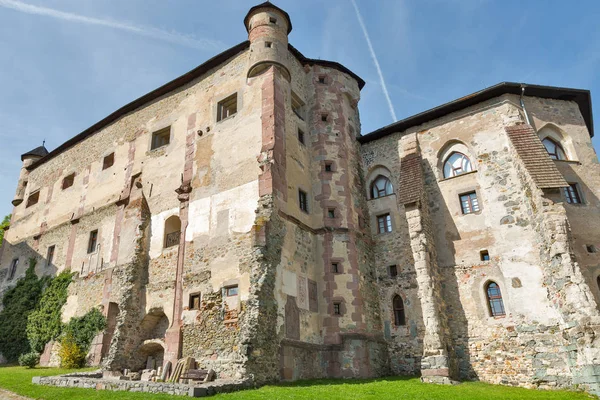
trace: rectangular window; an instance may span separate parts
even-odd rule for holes
[[[89,237],[87,253],[90,254],[95,252],[97,244],[98,234],[98,230],[93,230],[95,231],[90,232]]]
[[[389,267],[389,276],[392,277],[396,277],[398,274],[397,266],[395,265],[393,265]]]
[[[323,122],[327,122],[328,118],[328,114],[322,114],[321,117],[321,121]]]
[[[38,191],[31,193],[28,197],[26,204],[26,208],[27,208],[34,205],[38,203],[39,199],[39,193],[40,195],[39,189]]]
[[[53,246],[48,247],[47,252],[46,263],[46,267],[48,267],[52,265],[54,255],[55,251],[55,245],[51,245]]]
[[[193,293],[195,294],[190,294],[189,301],[189,309],[192,310],[199,310],[200,308],[201,294],[199,293]]]
[[[151,150],[157,149],[166,146],[170,143],[170,132],[171,128],[170,126],[152,133]]]
[[[391,215],[389,214],[385,214],[377,217],[378,227],[378,233],[385,233],[392,232],[392,228]]]
[[[335,274],[340,273],[339,263],[333,263],[331,264],[332,272],[333,273]]]
[[[480,257],[481,261],[488,261],[490,260],[490,256],[488,251],[487,250],[483,250],[481,251],[480,252]]]
[[[271,48],[272,46],[272,42],[267,42],[269,41],[265,42],[265,47],[267,48]]]
[[[225,288],[226,295],[227,297],[236,296],[238,295],[238,286],[236,285],[237,286],[232,286]]]
[[[593,245],[586,245],[586,249],[588,253],[596,253],[597,251],[596,247]]]
[[[306,192],[300,190],[298,191],[299,197],[299,208],[303,211],[307,213],[308,213],[308,209],[307,196]]]
[[[305,136],[304,132],[300,129],[298,129],[298,140],[301,144],[305,145]]]
[[[326,77],[324,75],[320,75],[318,78],[318,82],[321,84],[325,84],[326,82]]]
[[[333,314],[336,315],[341,315],[341,303],[337,302],[334,302],[333,305]]]
[[[304,120],[304,103],[296,94],[292,92],[292,98],[291,103],[293,112],[297,115],[296,116],[302,120]]]
[[[219,102],[217,108],[217,122],[221,121],[232,116],[237,113],[237,93],[234,93],[225,99]]]
[[[332,163],[330,162],[326,162],[325,165],[325,172],[332,172]]]
[[[330,208],[329,210],[328,208],[328,218],[335,218],[335,210],[334,208]]]
[[[577,183],[570,183],[568,188],[563,188],[567,202],[573,204],[581,204],[582,202],[581,197]]]
[[[74,183],[75,173],[72,173],[64,178],[62,184],[62,190],[64,190],[72,186],[73,186]]]
[[[12,280],[14,277],[19,263],[19,259],[17,258],[16,258],[12,260],[10,267],[8,278],[8,280]]]
[[[114,164],[114,152],[104,157],[103,161],[103,165],[102,170],[105,170],[113,166]]]
[[[269,20],[270,23],[273,24],[277,24],[277,19],[273,17],[270,17]]]
[[[478,212],[480,209],[476,192],[469,192],[471,193],[460,194],[460,198],[462,213],[467,214]]]

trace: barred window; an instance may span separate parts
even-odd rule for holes
[[[486,294],[489,306],[489,310],[492,317],[505,317],[505,311],[503,303],[503,299],[501,293],[500,288],[498,284],[494,282],[489,282],[486,288]]]

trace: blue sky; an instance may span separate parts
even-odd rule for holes
[[[45,142],[51,150],[123,105],[195,67],[217,53],[247,39],[242,20],[249,8],[261,1],[231,0],[210,1],[206,0],[0,0],[0,215],[9,214],[21,163],[19,155]],[[594,119],[600,121],[600,26],[600,2],[596,0],[559,1],[554,0],[356,0],[381,68],[396,117],[401,119],[503,81],[511,81],[590,89],[595,102]],[[276,4],[290,13],[294,28],[289,41],[307,56],[341,62],[367,81],[360,104],[362,132],[366,133],[393,122],[380,79],[354,9],[350,0],[273,0]],[[595,148],[600,151],[600,139],[594,138]]]

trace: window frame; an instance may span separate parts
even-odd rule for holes
[[[500,285],[494,281],[490,281],[486,283],[484,290],[485,292],[486,301],[490,317],[495,318],[504,318],[506,315],[506,308],[505,308],[501,289]],[[491,294],[490,291],[493,290],[497,290],[497,294]],[[493,304],[499,305],[500,311],[496,310],[496,308]],[[494,286],[492,289],[492,284]]]
[[[102,170],[103,171],[109,169],[114,166],[115,158],[115,153],[113,152],[103,157]],[[108,159],[108,163],[107,161]]]
[[[72,187],[74,184],[76,174],[74,172],[64,177],[62,181],[61,188],[63,191],[67,189]]]
[[[468,156],[464,153],[460,151],[451,151],[449,155],[445,158],[442,164],[442,175],[444,179],[448,179],[456,177],[476,171],[473,168],[473,164]],[[467,161],[470,170],[465,170],[463,167],[465,161],[461,162],[461,168],[455,168],[454,169],[453,164],[449,164],[451,159],[454,155],[458,155],[462,157],[460,158]],[[450,165],[451,169],[452,175],[446,175],[446,165]],[[458,169],[460,169],[460,172],[457,172]]]
[[[222,99],[217,102],[216,119],[217,123],[224,121],[233,117],[238,113],[239,109],[238,92],[229,95]],[[232,104],[235,106],[235,110],[232,113]]]
[[[558,161],[568,161],[569,159],[565,150],[561,143],[558,141],[549,136],[547,136],[541,140],[543,145],[549,155],[551,159]],[[554,149],[555,153],[551,153],[548,149],[548,147],[543,142],[547,141],[554,145]],[[560,158],[560,156],[559,149],[564,157],[565,158]]]
[[[335,316],[342,316],[342,302],[340,301],[334,301],[332,304],[332,314]]]
[[[162,128],[152,132],[151,136],[150,151],[157,150],[169,146],[171,142],[172,130],[170,124],[169,126]],[[168,138],[165,144],[164,142],[164,138]],[[163,140],[159,142],[159,138],[163,138]]]
[[[27,200],[25,203],[26,207],[27,208],[31,207],[39,203],[40,191],[40,189],[39,189],[32,192],[28,195]]]
[[[87,254],[94,254],[97,250],[98,242],[99,232],[98,228],[94,230],[90,231],[88,238]]]
[[[201,298],[202,300],[201,292],[195,292],[189,294],[189,300],[188,309],[191,310],[200,310],[201,308]],[[194,308],[194,299],[197,298],[198,300],[198,308]]]
[[[568,204],[580,205],[584,204],[584,200],[581,191],[577,182],[573,183],[568,183],[569,187],[563,187],[563,193]]]
[[[307,192],[303,191],[302,189],[298,189],[298,201],[299,209],[303,212],[308,214],[309,213],[308,200],[308,196]]]
[[[239,295],[239,286],[237,285],[230,285],[232,286],[227,286],[224,288],[225,292],[225,297],[234,297]]]
[[[371,183],[370,188],[370,199],[376,199],[392,195],[394,194],[394,188],[390,178],[384,175],[379,174]],[[383,189],[378,188],[378,182],[385,181]],[[389,188],[389,193],[388,191]]]
[[[340,263],[338,262],[331,262],[331,272],[334,274],[340,274],[341,272]]]
[[[462,215],[466,215],[479,213],[481,210],[481,206],[479,198],[476,190],[471,191],[459,194],[459,201]],[[469,210],[466,211],[465,207],[463,203],[463,197],[468,197],[468,202]],[[475,210],[473,206],[473,200],[472,195],[477,202],[477,209]]]
[[[47,250],[45,267],[48,267],[52,265],[52,263],[54,256],[56,248],[56,245],[50,245],[52,246],[48,246]]]
[[[381,214],[376,216],[377,224],[377,233],[380,234],[384,234],[393,232],[393,227],[392,222],[391,213],[387,212],[388,213]],[[382,225],[382,220],[384,223],[383,227]]]
[[[392,309],[394,320],[394,327],[406,326],[406,313],[405,308],[404,301],[400,295],[396,294],[392,300]]]

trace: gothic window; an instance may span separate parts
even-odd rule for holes
[[[461,205],[462,213],[467,214],[478,212],[480,209],[476,192],[472,192],[459,195]]]
[[[393,298],[393,302],[394,322],[395,326],[401,326],[406,325],[406,321],[404,305],[402,298],[398,295],[397,295]]]
[[[567,160],[566,154],[564,150],[560,144],[552,139],[548,137],[542,140],[542,142],[551,158],[555,160]]]
[[[568,187],[563,188],[567,202],[573,204],[581,204],[582,202],[582,198],[577,184],[575,183],[570,183]]]
[[[180,241],[181,229],[181,222],[178,216],[174,215],[170,217],[165,221],[165,231],[164,248],[172,247],[178,245]]]
[[[502,297],[499,285],[493,281],[487,284],[486,291],[486,295],[489,307],[489,310],[492,317],[505,317],[505,311]]]
[[[469,158],[465,155],[459,152],[453,152],[446,160],[444,164],[443,171],[444,178],[448,178],[460,175],[472,171],[472,167]]]
[[[390,181],[387,177],[380,175],[374,181],[371,186],[371,194],[373,199],[393,194],[393,189],[392,185]]]

